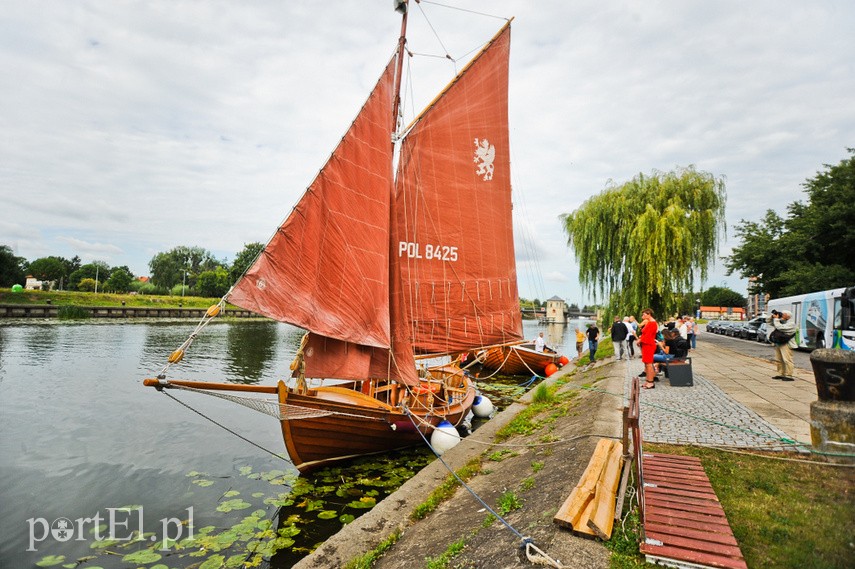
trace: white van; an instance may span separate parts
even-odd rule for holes
[[[855,350],[855,286],[781,298],[768,301],[767,312],[789,310],[797,327],[797,333],[795,337],[799,347],[811,350],[817,348],[837,348],[845,350]]]

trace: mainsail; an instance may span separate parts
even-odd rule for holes
[[[392,150],[390,142],[394,124],[392,108],[395,65],[394,58],[387,66],[364,106],[319,174],[265,248],[262,254],[230,293],[229,302],[263,315],[307,329],[312,333],[306,351],[306,373],[311,376],[362,379],[388,375],[388,350],[390,345],[389,290],[389,223],[392,180]]]
[[[509,22],[413,124],[403,140],[393,208],[393,262],[402,279],[400,289],[393,280],[393,311],[403,311],[409,343],[422,353],[446,353],[521,339],[522,328],[518,297],[512,225],[507,85],[511,27]]]

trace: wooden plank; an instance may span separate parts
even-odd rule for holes
[[[696,542],[704,542],[734,546],[738,546],[738,543],[731,532],[723,533],[716,533],[711,531],[697,530],[676,526],[671,526],[648,522],[645,526],[645,533],[652,532],[667,534],[676,537],[691,539]]]
[[[700,500],[706,502],[714,502],[718,503],[718,499],[714,492],[707,491],[688,488],[689,489],[681,489],[677,487],[671,487],[659,485],[652,485],[648,484],[646,487],[648,491],[657,494],[666,494],[669,496],[687,498],[694,500]]]
[[[611,535],[614,521],[615,499],[620,478],[621,468],[623,463],[622,446],[614,443],[610,448],[606,465],[597,484],[595,497],[593,503],[593,511],[586,525],[601,539],[608,540]]]
[[[676,512],[672,511],[664,512],[651,508],[648,517],[650,522],[656,524],[673,526],[720,533],[726,533],[729,526],[725,519],[717,516],[703,515],[692,512]]]
[[[697,540],[667,533],[662,533],[655,531],[651,531],[647,534],[646,539],[660,541],[665,545],[698,551],[701,550],[705,552],[728,557],[741,557],[741,551],[738,546],[716,542],[708,542],[700,544]]]
[[[589,506],[593,500],[597,482],[603,471],[609,451],[617,443],[608,439],[600,439],[589,463],[580,481],[559,509],[552,521],[560,526],[573,529],[592,536],[594,532],[587,527],[588,518],[585,514],[587,510],[589,516],[592,510]]]
[[[668,560],[679,560],[691,562],[703,567],[710,567],[726,569],[747,569],[747,565],[742,557],[738,559],[675,547],[654,545],[643,543],[640,546],[640,551],[646,555],[652,556]]]

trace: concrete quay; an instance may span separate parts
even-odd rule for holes
[[[498,462],[485,459],[484,469],[467,484],[484,502],[495,507],[503,491],[517,491],[523,507],[508,514],[505,519],[565,568],[609,568],[609,552],[601,542],[578,537],[552,523],[552,517],[584,472],[598,437],[620,437],[622,414],[632,376],[642,372],[641,360],[617,361],[609,357],[583,369],[568,366],[543,382],[566,381],[559,392],[576,391],[573,411],[557,419],[549,429],[549,438],[557,440],[552,446],[543,444],[543,432],[514,437],[505,443],[517,443],[513,455]],[[697,350],[691,352],[695,386],[678,388],[662,378],[653,390],[641,390],[641,423],[644,441],[771,451],[810,451],[810,403],[817,398],[812,372],[797,368],[795,382],[774,381],[775,364],[765,359],[744,355],[699,339]],[[409,515],[449,474],[445,466],[437,459],[364,516],[359,517],[294,566],[301,569],[341,566],[376,547],[396,531],[401,536],[374,565],[378,569],[391,569],[424,566],[426,558],[440,556],[449,545],[465,537],[467,547],[454,559],[459,566],[501,568],[532,567],[521,551],[519,537],[497,522],[486,527],[484,507],[462,488],[422,521],[410,522]],[[533,389],[442,456],[451,469],[458,469],[471,459],[504,448],[491,442],[495,433],[530,403]],[[530,491],[522,488],[522,480],[531,480]]]

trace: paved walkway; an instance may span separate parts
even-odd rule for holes
[[[686,443],[710,446],[724,446],[772,450],[808,450],[810,443],[810,403],[817,399],[813,373],[796,368],[794,382],[782,382],[771,378],[776,374],[775,364],[762,359],[743,355],[719,346],[699,342],[698,349],[691,352],[694,376],[694,387],[671,387],[667,379],[660,379],[653,390],[641,390],[641,424],[645,441],[677,444]],[[626,387],[634,375],[639,375],[644,369],[639,358],[626,363]]]

